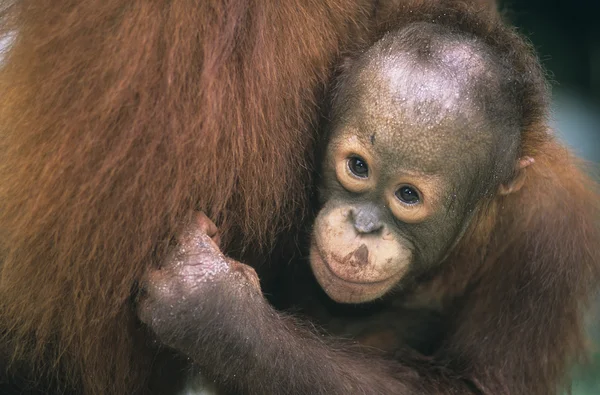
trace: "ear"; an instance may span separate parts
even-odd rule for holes
[[[515,167],[515,175],[512,180],[507,183],[501,184],[499,188],[498,193],[502,195],[507,195],[516,192],[521,189],[524,183],[525,179],[525,170],[528,166],[532,165],[535,161],[533,158],[525,156],[525,157],[520,158]]]

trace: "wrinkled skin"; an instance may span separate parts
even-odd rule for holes
[[[189,322],[191,314],[199,319],[204,313],[202,308],[214,308],[208,304],[197,303],[198,300],[212,300],[223,292],[223,298],[230,296],[235,298],[244,296],[255,298],[260,295],[260,283],[255,271],[250,266],[242,264],[226,257],[220,250],[218,244],[219,238],[216,226],[204,213],[198,213],[182,233],[177,246],[169,256],[165,265],[158,270],[150,272],[144,282],[144,292],[139,301],[139,313],[141,320],[147,323],[166,344],[176,348],[186,346],[178,343],[179,339],[169,335],[182,330],[177,327],[180,322]],[[181,315],[186,318],[180,320],[176,318]],[[222,284],[226,284],[227,290],[223,290]],[[236,287],[229,288],[231,284],[236,284]],[[236,295],[227,295],[232,292]]]

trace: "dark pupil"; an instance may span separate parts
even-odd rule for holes
[[[359,158],[355,157],[349,159],[349,167],[352,173],[357,176],[362,178],[366,178],[368,175],[368,167],[366,163],[366,162]]]
[[[419,197],[417,192],[412,188],[407,186],[404,186],[399,189],[396,193],[396,195],[402,202],[410,204],[414,204],[418,202],[419,201]]]

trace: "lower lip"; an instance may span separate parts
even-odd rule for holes
[[[324,258],[319,249],[313,246],[313,250],[314,250],[313,254],[317,256],[320,261],[330,275],[335,278],[346,283],[357,285],[374,286],[378,285],[382,285],[391,281],[395,276],[389,277],[385,279],[381,280],[373,281],[370,282],[366,281],[355,281],[346,279],[339,276],[335,272],[331,267],[328,261]]]
[[[330,268],[328,263],[322,256],[317,249],[311,251],[312,259],[311,257],[313,271],[317,280],[321,285],[327,294],[335,301],[341,303],[363,303],[371,301],[381,297],[387,293],[394,285],[397,279],[395,275],[385,280],[374,282],[358,282],[346,280],[340,277]]]

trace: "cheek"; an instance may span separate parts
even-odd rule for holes
[[[413,228],[413,237],[415,241],[415,248],[418,252],[419,262],[419,266],[424,270],[438,266],[455,247],[468,227],[469,221],[460,221],[450,214],[444,217],[436,218]]]
[[[356,232],[348,218],[349,207],[333,209],[319,215],[315,223],[311,248],[311,266],[317,280],[330,297],[338,302],[355,303],[372,300],[383,295],[400,281],[409,267],[412,257],[412,252],[406,242],[402,243],[385,228],[378,234],[361,235]]]

